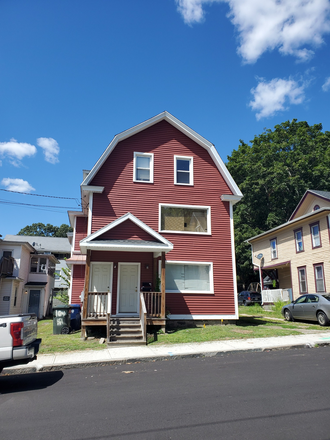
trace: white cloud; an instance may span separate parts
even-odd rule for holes
[[[36,146],[26,143],[21,143],[14,139],[12,139],[8,142],[0,142],[0,157],[8,157],[11,163],[15,166],[20,166],[20,160],[27,156],[33,156],[37,151]]]
[[[37,139],[37,145],[43,149],[44,150],[45,160],[50,163],[55,164],[55,163],[59,162],[58,155],[60,151],[60,149],[57,142],[52,138],[46,138],[42,137]]]
[[[185,23],[190,24],[203,21],[204,17],[204,6],[216,2],[223,2],[228,3],[230,10],[229,17],[239,33],[239,43],[238,52],[247,63],[254,63],[264,52],[277,49],[283,54],[295,56],[298,61],[308,61],[314,54],[313,50],[306,48],[306,44],[316,47],[323,43],[323,35],[330,32],[330,0],[176,0],[177,8],[182,15]]]
[[[306,82],[301,85],[296,81],[291,79],[286,80],[286,79],[275,78],[268,82],[261,79],[257,87],[251,90],[254,99],[248,104],[253,110],[258,112],[256,115],[257,121],[264,117],[273,116],[276,112],[286,110],[287,108],[287,104],[300,104],[305,100],[304,90],[306,86]]]
[[[24,192],[28,193],[35,190],[28,182],[21,179],[15,178],[17,179],[7,178],[3,178],[1,182],[2,185],[6,187],[7,190],[13,191]]]
[[[330,90],[330,77],[326,78],[325,82],[322,87],[322,90],[326,92]]]

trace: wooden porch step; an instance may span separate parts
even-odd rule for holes
[[[109,325],[109,337],[108,344],[109,346],[130,345],[145,345],[145,341],[143,341],[143,335],[140,320],[139,318],[126,317],[122,317],[118,318],[117,317],[113,318],[110,318]]]

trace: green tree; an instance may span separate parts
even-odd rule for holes
[[[25,227],[18,232],[18,235],[38,236],[55,237],[66,237],[67,232],[71,232],[74,230],[70,226],[66,224],[62,224],[60,227],[49,224],[46,225],[42,223],[34,223],[29,226],[29,225]]]
[[[322,124],[316,124],[310,127],[306,121],[299,122],[295,119],[275,126],[274,130],[269,129],[254,138],[250,146],[241,140],[238,148],[228,158],[227,168],[243,193],[243,198],[235,207],[234,212],[237,270],[239,281],[245,284],[255,279],[252,269],[250,247],[244,240],[281,224],[287,221],[307,189],[313,189],[330,191],[330,132],[322,132]]]

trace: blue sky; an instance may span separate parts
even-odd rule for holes
[[[329,112],[330,94],[330,0],[96,0],[92,1],[82,0],[0,0],[0,235],[15,234],[26,225],[39,222],[57,225],[68,222],[67,209],[79,209],[80,187],[83,169],[91,169],[112,139],[114,135],[166,110],[188,125],[215,145],[224,161],[238,147],[240,139],[248,142],[268,128],[292,119],[305,120],[310,124],[323,123],[323,130],[330,130]],[[28,193],[23,195],[9,190]]]

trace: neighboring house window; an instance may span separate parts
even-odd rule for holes
[[[321,246],[320,231],[319,227],[319,223],[318,222],[311,225],[310,226],[312,242],[312,248],[320,247]]]
[[[298,268],[299,286],[300,294],[308,293],[307,292],[307,286],[306,271],[306,267],[301,267],[299,268]]]
[[[193,185],[193,158],[191,157],[178,156],[174,156],[174,183],[178,185]]]
[[[8,258],[12,257],[12,251],[3,251],[3,256],[4,258]]]
[[[31,260],[30,272],[35,273],[46,273],[47,261],[47,259],[45,258],[32,257]]]
[[[153,153],[142,153],[134,152],[134,170],[133,181],[138,182],[153,183]]]
[[[301,229],[294,231],[295,235],[295,240],[296,248],[296,252],[300,252],[304,251],[303,241],[302,230],[303,229]]]
[[[315,280],[316,290],[317,293],[325,292],[325,283],[324,278],[323,263],[321,264],[315,264],[314,267]]]
[[[160,224],[159,226],[160,232],[178,232],[183,233],[206,234],[211,234],[210,207],[200,206],[174,205],[160,204]]]
[[[321,208],[320,207],[319,205],[315,205],[313,209],[313,211],[315,211]]]
[[[16,307],[17,303],[17,299],[18,287],[15,287],[14,303],[14,307]]]
[[[277,243],[276,238],[271,240],[270,241],[271,258],[272,259],[277,259]]]
[[[214,293],[213,286],[213,263],[197,262],[170,262],[166,262],[166,279],[165,284],[166,288],[166,292],[173,293]]]

